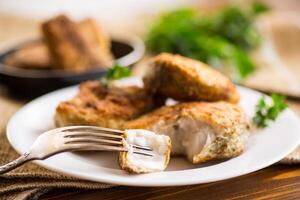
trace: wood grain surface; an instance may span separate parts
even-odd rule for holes
[[[42,199],[53,200],[70,200],[68,199],[77,200],[83,199],[90,200],[111,200],[115,199],[122,200],[147,199],[155,200],[156,199],[163,199],[167,200],[174,199],[182,200],[199,199],[206,199],[210,200],[215,199],[226,199],[230,200],[249,199],[257,199],[261,200],[266,199],[282,199],[286,200],[295,199],[300,199],[300,168],[297,166],[275,165],[254,173],[240,177],[224,181],[214,183],[191,186],[151,188],[133,187],[120,187],[103,190],[93,191],[83,191],[79,192],[73,191],[54,191],[50,194],[45,195]]]

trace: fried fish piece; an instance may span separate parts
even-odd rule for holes
[[[115,87],[113,86],[108,88],[99,81],[89,81],[80,85],[79,94],[69,101],[62,102],[57,106],[55,117],[55,122],[58,127],[72,125],[90,125],[113,128],[122,129],[125,122],[133,119],[152,109],[156,104],[156,102],[152,96],[147,93],[144,89],[135,86],[121,87]]]
[[[39,41],[24,46],[10,54],[5,57],[4,62],[7,66],[11,66],[20,68],[29,69],[49,69],[51,68],[50,64],[50,60],[48,54],[47,48],[44,44],[43,42]]]
[[[145,87],[149,89],[153,92],[167,97],[171,97],[178,100],[199,101],[197,100],[214,101],[227,101],[233,103],[237,103],[239,100],[239,95],[233,83],[226,77],[218,71],[201,62],[178,55],[174,55],[167,53],[161,53],[153,59],[147,70],[144,79]]]
[[[160,134],[168,135],[171,139],[172,145],[171,155],[184,155],[194,164],[211,160],[231,158],[237,156],[243,152],[244,148],[244,141],[248,134],[249,124],[245,114],[239,106],[226,102],[187,102],[171,106],[165,106],[158,109],[141,117],[131,121],[126,124],[126,128],[131,129],[145,129]]]
[[[125,130],[124,137],[124,145],[129,151],[119,152],[119,164],[122,169],[127,171],[131,173],[147,173],[161,171],[165,170],[169,162],[170,156],[171,146],[171,142],[169,136],[155,134],[155,133],[150,131],[139,129],[131,129],[129,130]],[[152,149],[152,151],[148,151],[136,149],[131,145],[136,145]],[[152,156],[147,155],[142,154],[145,153],[152,155]]]
[[[108,56],[109,50],[103,50],[103,47],[107,46],[107,44],[101,46],[98,41],[100,37],[101,32],[94,24],[89,21],[85,22],[82,22],[82,29],[78,23],[74,22],[64,15],[60,15],[56,17],[47,21],[42,24],[42,29],[43,37],[46,43],[51,57],[51,61],[54,67],[61,68],[65,70],[78,71],[84,71],[88,69],[95,68],[106,68],[110,66],[112,62],[110,53]],[[98,33],[90,33],[95,30],[96,28]],[[86,29],[86,32],[81,30]],[[93,26],[88,29],[89,26]],[[106,36],[102,38],[108,38]],[[108,39],[101,39],[106,40]]]
[[[86,41],[89,41],[89,44],[93,46],[93,48],[97,51],[99,55],[102,55],[102,59],[105,64],[106,62],[108,66],[112,64],[113,58],[113,56],[111,52],[111,44],[109,36],[98,23],[94,20],[90,18],[88,18],[79,22],[78,24],[81,32]]]

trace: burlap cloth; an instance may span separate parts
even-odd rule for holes
[[[264,53],[260,53],[256,61],[263,67],[259,68],[254,75],[247,80],[246,85],[262,90],[277,91],[294,96],[300,97],[300,81],[299,54],[300,42],[299,40],[300,30],[290,23],[292,20],[286,20],[286,17],[278,17],[278,20],[285,19],[283,23],[277,23],[275,27],[272,20],[262,20],[265,36],[268,41],[271,37],[274,41],[276,52],[280,54],[275,59],[273,54],[266,61]],[[4,176],[0,176],[0,199],[36,199],[42,194],[56,188],[91,189],[102,189],[112,187],[112,185],[81,180],[75,178],[69,177],[47,170],[32,163],[28,163]],[[0,85],[0,164],[6,163],[18,157],[18,155],[11,147],[6,139],[5,128],[7,122],[10,118],[25,102],[18,101],[7,94],[4,87]],[[0,16],[0,30],[5,30],[0,32],[0,44],[12,38],[15,40],[36,34],[37,27],[37,23],[31,20],[27,20],[3,16]],[[287,163],[291,164],[300,163],[300,147],[282,161],[280,163]],[[289,105],[294,111],[300,115],[300,101],[288,101]],[[274,64],[278,63],[279,56],[281,65],[274,68]],[[277,19],[273,15],[270,19]],[[286,29],[286,33],[281,31]]]

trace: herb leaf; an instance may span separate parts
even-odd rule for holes
[[[287,104],[285,102],[285,97],[280,95],[274,94],[272,94],[271,97],[271,103],[267,103],[267,102],[263,96],[258,102],[256,106],[256,113],[254,117],[253,116],[253,121],[256,125],[258,127],[263,128],[268,126],[269,121],[275,121],[278,116],[281,112],[287,108]]]
[[[265,4],[264,4],[260,2],[253,2],[252,7],[252,12],[255,14],[259,14],[270,10],[270,7]]]
[[[148,49],[154,52],[163,52],[178,53],[185,56],[200,60],[209,64],[221,71],[232,76],[235,81],[239,81],[245,78],[255,70],[254,65],[247,52],[260,44],[260,37],[253,24],[256,16],[253,12],[254,8],[245,10],[235,6],[227,6],[217,14],[209,15],[201,15],[196,10],[185,8],[162,14],[154,24],[146,36],[146,45]]]
[[[115,63],[106,73],[106,74],[101,80],[107,85],[113,80],[115,80],[123,78],[128,77],[131,75],[131,71],[130,68],[126,67],[116,64]]]

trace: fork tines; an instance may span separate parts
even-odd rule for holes
[[[128,151],[128,148],[125,147],[123,137],[124,131],[114,129],[98,127],[90,126],[71,126],[67,127],[63,127],[60,131],[64,133],[64,142],[66,146],[75,149],[96,150],[119,151]],[[153,156],[151,148],[144,147],[137,145],[128,145],[133,147],[133,153],[148,156]]]
[[[98,131],[103,132],[107,132],[113,134],[121,135],[124,134],[124,131],[115,129],[106,128],[102,127],[90,126],[71,126],[62,128],[63,130],[63,132],[70,131],[88,131],[88,130],[93,131],[100,132]]]

